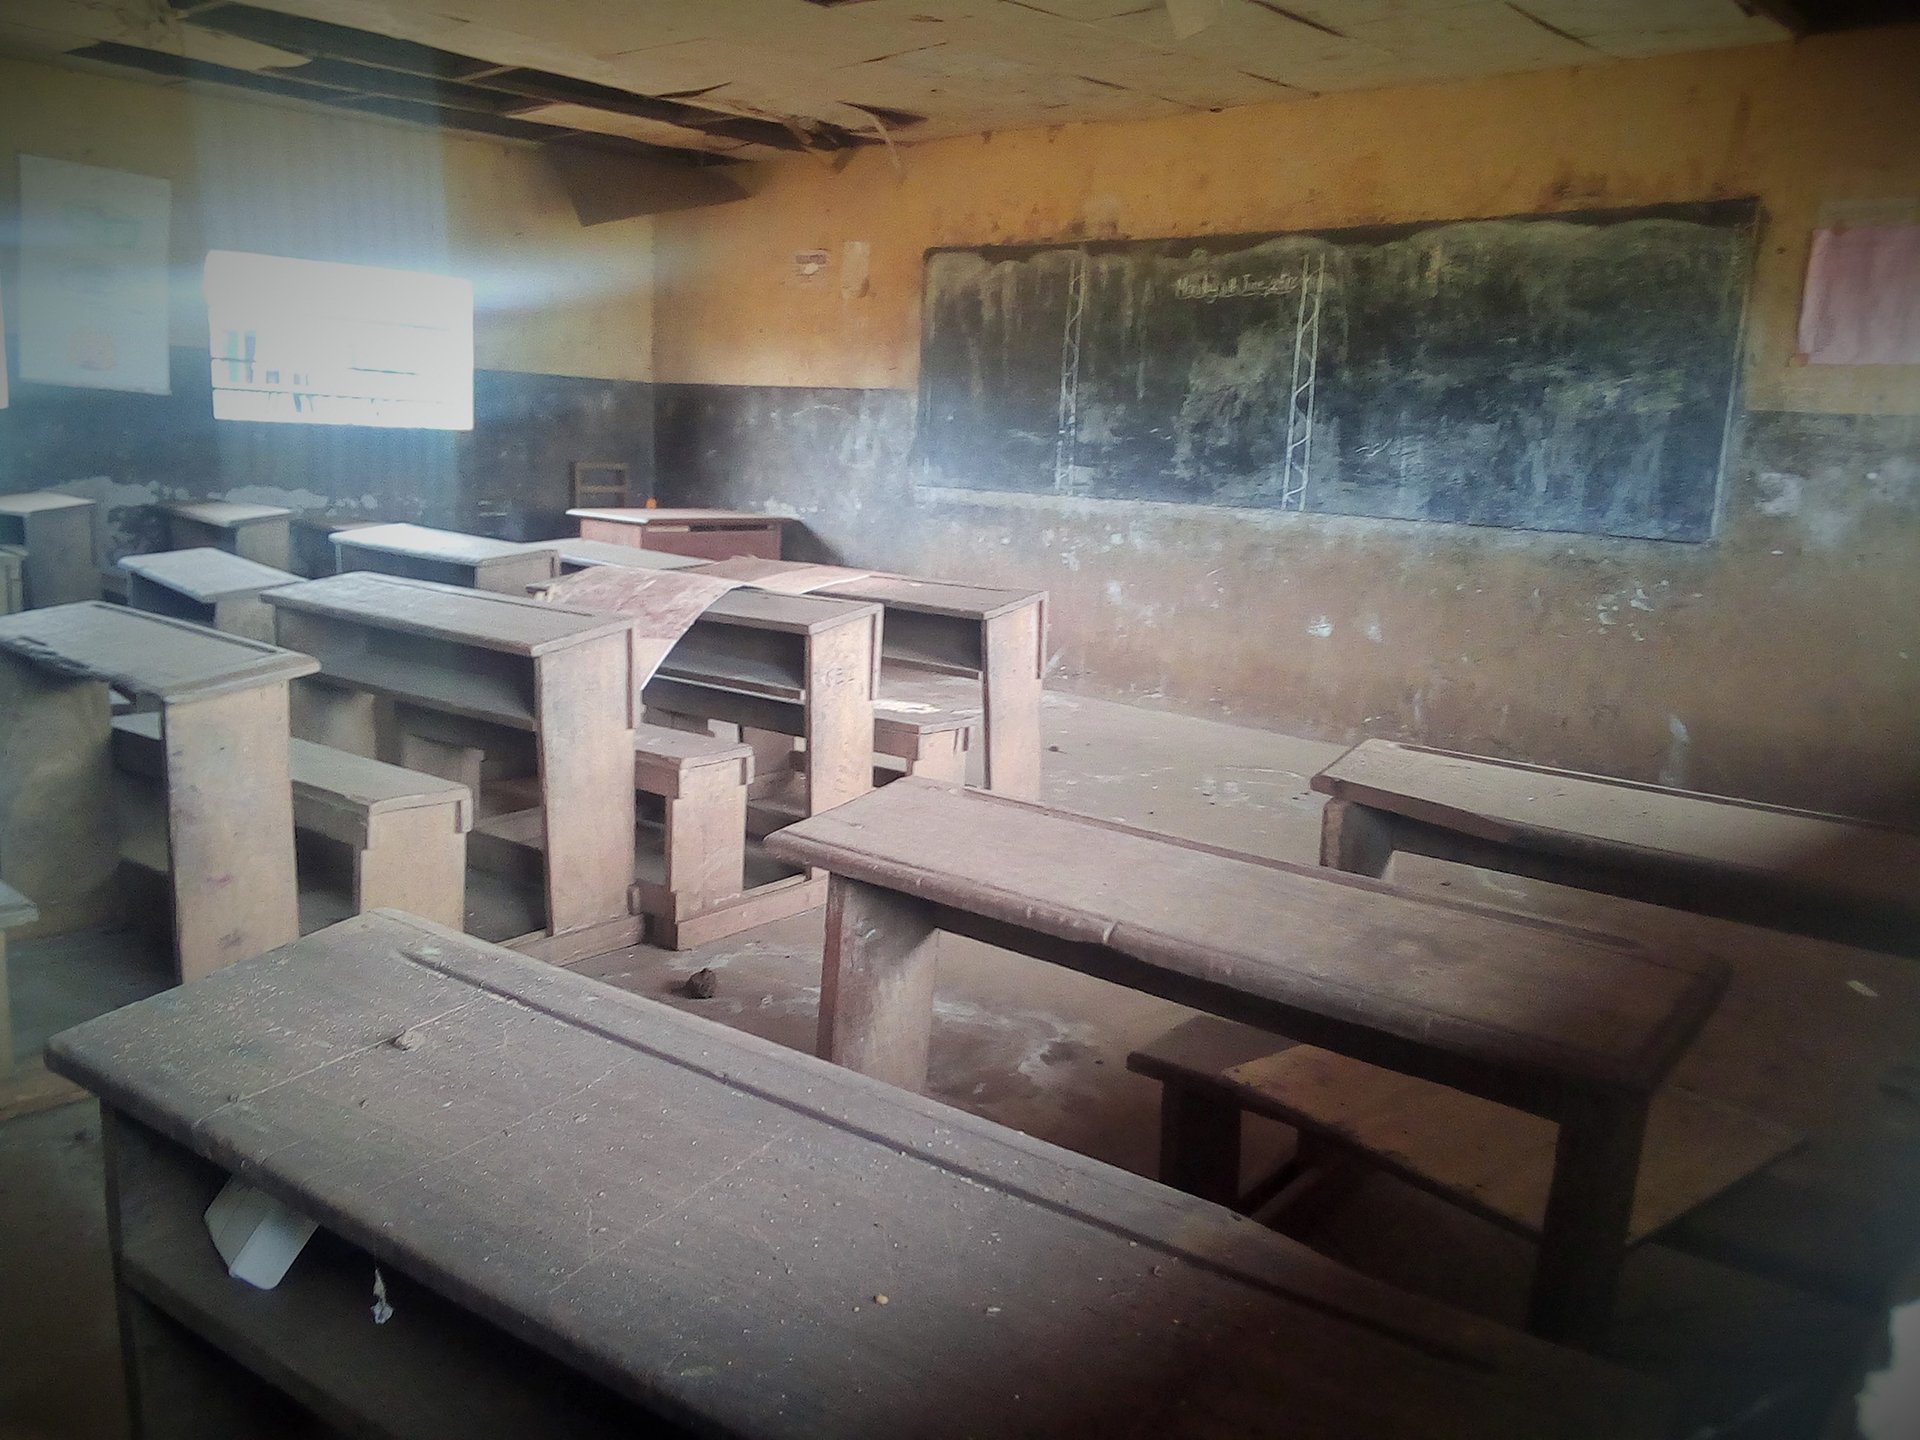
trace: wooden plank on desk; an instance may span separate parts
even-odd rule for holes
[[[218,529],[232,529],[252,524],[291,519],[293,512],[288,508],[227,501],[170,502],[160,507],[166,513]]]
[[[1663,1408],[1648,1382],[1367,1280],[1220,1208],[759,1040],[401,917],[368,915],[182,992],[122,1010],[55,1039],[53,1062],[165,1136],[231,1167],[391,1266],[644,1406],[707,1433],[763,1437],[1031,1435],[1242,1435],[1248,1414],[1282,1415],[1289,1434],[1430,1440],[1512,1435],[1593,1439],[1660,1434]]]
[[[908,778],[768,837],[768,850],[780,858],[897,890],[932,903],[1145,961],[1167,977],[1378,1032],[1500,1072],[1540,1071],[1592,1085],[1649,1091],[1672,1064],[1717,1000],[1725,975],[1678,944],[1661,951],[1460,903],[1434,913],[1428,901],[1361,877],[1243,856],[980,792]]]
[[[1681,863],[1710,865],[1855,901],[1894,905],[1913,913],[1920,904],[1920,834],[1844,817],[1371,739],[1356,746],[1312,779],[1313,788],[1330,796],[1430,822],[1494,843],[1548,844],[1573,853],[1609,850]]]
[[[128,694],[151,697],[170,703],[198,699],[314,673],[320,666],[309,656],[186,622],[101,602],[83,602],[0,617],[0,648],[69,677],[99,679]]]
[[[609,615],[507,595],[368,572],[354,572],[305,582],[268,593],[267,601],[277,607],[522,655],[537,655],[629,628],[629,622]]]
[[[621,566],[638,569],[665,570],[700,569],[711,563],[701,558],[576,537],[564,537],[553,542],[564,572],[598,566]]]

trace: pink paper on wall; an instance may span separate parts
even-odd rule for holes
[[[1920,224],[1880,224],[1816,230],[1800,316],[1798,350],[1808,364],[1920,364]]]

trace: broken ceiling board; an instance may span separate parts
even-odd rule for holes
[[[1528,18],[1504,0],[1482,0],[1476,3],[1434,10],[1408,11],[1344,28],[1352,39],[1406,57],[1431,63],[1437,72],[1447,72],[1468,61],[1485,71],[1590,64],[1598,55],[1591,47]]]
[[[746,197],[746,191],[732,175],[732,167],[692,165],[594,149],[587,144],[559,141],[543,145],[540,150],[561,180],[581,224],[587,226],[635,217],[726,203]]]
[[[771,148],[664,122],[568,103],[545,103],[514,112],[515,118],[562,128],[623,137],[657,145],[697,150],[734,157],[767,158],[781,153]]]

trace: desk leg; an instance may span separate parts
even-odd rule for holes
[[[926,1083],[938,936],[926,904],[834,874],[829,883],[817,1050],[821,1058],[903,1088],[922,1091]]]
[[[1238,1201],[1241,1163],[1241,1108],[1193,1086],[1167,1081],[1162,1084],[1158,1177],[1161,1182],[1185,1192],[1230,1207]]]
[[[107,687],[99,681],[67,679],[8,653],[0,655],[0,877],[38,904],[45,934],[101,923],[114,915],[120,904],[119,887],[114,883],[119,864]]]
[[[1587,1096],[1572,1096],[1560,1116],[1556,1159],[1530,1303],[1529,1328],[1546,1339],[1589,1346],[1599,1339],[1609,1322],[1626,1249],[1648,1107],[1648,1096]]]
[[[1037,799],[1040,793],[1041,755],[1042,637],[1040,633],[1040,609],[1037,603],[984,622],[982,638],[984,699],[982,720],[985,788],[1016,798]]]
[[[288,741],[289,693],[284,681],[170,706],[163,713],[176,956],[182,982],[261,954],[300,937]]]
[[[871,626],[844,625],[811,638],[808,649],[808,686],[806,700],[807,788],[809,816],[830,809],[871,791],[873,778],[874,712],[874,633]]]
[[[380,907],[404,910],[459,931],[465,926],[466,837],[455,820],[456,806],[448,804],[376,815],[369,820],[368,845],[354,855],[354,899],[356,914]]]
[[[556,935],[626,917],[634,869],[635,817],[629,652],[624,635],[543,655],[536,658],[539,774],[545,825],[545,878],[548,934]]]
[[[1377,878],[1383,875],[1393,852],[1393,817],[1386,813],[1351,801],[1329,799],[1323,808],[1320,863],[1324,867]]]

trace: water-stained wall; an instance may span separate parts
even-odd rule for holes
[[[1051,589],[1057,684],[1341,740],[1381,734],[1786,801],[1920,816],[1913,758],[1920,705],[1920,368],[1797,365],[1795,324],[1811,231],[1836,205],[1920,196],[1920,27],[1782,45],[1308,101],[1214,115],[1002,135],[858,155],[838,170],[803,161],[763,167],[748,202],[660,221],[655,343],[662,498],[785,508],[806,518],[820,550],[858,562]],[[1685,202],[1757,196],[1761,228],[1716,539],[1701,545],[1145,502],[932,489],[913,483],[921,260],[928,247],[1321,228]]]

